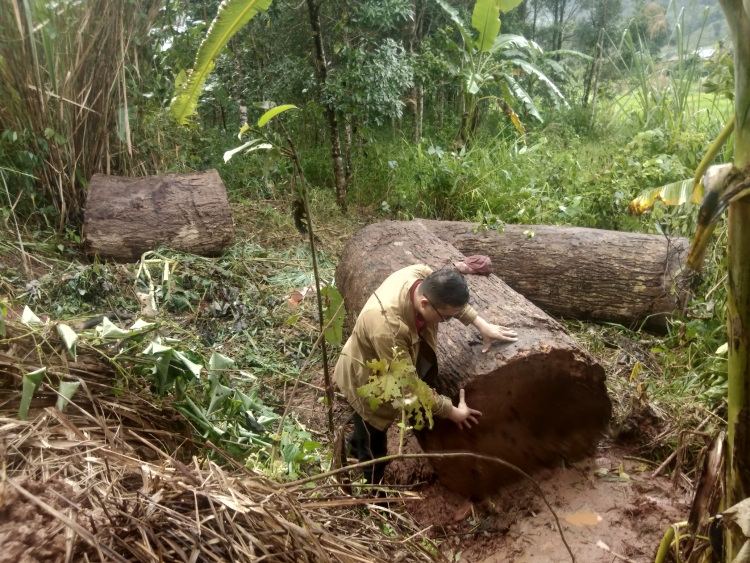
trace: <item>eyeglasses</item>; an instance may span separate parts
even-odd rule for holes
[[[446,317],[442,315],[439,311],[434,305],[426,294],[423,294],[424,296],[440,318],[442,322],[446,322],[456,317],[456,315],[449,315]]]

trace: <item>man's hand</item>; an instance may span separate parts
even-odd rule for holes
[[[472,324],[478,329],[482,337],[484,345],[482,350],[483,354],[487,352],[494,341],[509,342],[514,342],[518,340],[516,331],[503,326],[491,324],[480,317],[478,315]]]
[[[460,399],[457,407],[453,407],[447,418],[456,423],[462,430],[465,426],[469,430],[471,427],[471,423],[478,424],[478,421],[476,417],[480,417],[482,413],[474,409],[468,407],[465,401],[465,394],[462,388],[460,391]]]

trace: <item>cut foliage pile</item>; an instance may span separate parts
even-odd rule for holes
[[[74,349],[56,324],[7,322],[5,339],[0,346],[0,461],[4,469],[0,483],[0,542],[5,546],[0,561],[16,560],[23,553],[28,561],[262,561],[432,561],[431,544],[394,540],[385,533],[397,527],[405,537],[417,533],[405,520],[388,524],[383,515],[390,509],[371,506],[367,516],[358,510],[371,500],[342,495],[336,486],[326,485],[291,489],[250,468],[209,441],[201,443],[195,419],[186,420],[181,412],[189,395],[164,394],[159,394],[159,358],[149,358],[147,354],[122,354],[134,338],[150,339],[152,326],[142,327],[140,334],[109,339],[80,334]],[[45,369],[29,403],[25,421],[18,416],[27,396],[22,389],[42,365]],[[152,362],[154,373],[138,374],[137,367]],[[211,379],[217,359],[207,362]],[[62,384],[78,383],[72,394]],[[195,407],[210,415],[213,408]],[[128,332],[112,324],[110,331]],[[215,388],[233,389],[216,382]]]

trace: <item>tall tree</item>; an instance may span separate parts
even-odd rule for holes
[[[334,178],[337,202],[342,209],[346,209],[347,184],[346,180],[347,176],[341,152],[341,146],[337,113],[331,102],[324,99],[323,104],[328,123],[334,174]],[[315,64],[319,88],[323,97],[328,75],[328,64],[326,58],[322,30],[320,15],[321,2],[317,3],[313,0],[306,0],[315,50]]]

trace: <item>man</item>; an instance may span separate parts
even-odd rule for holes
[[[354,410],[354,433],[349,442],[353,453],[361,463],[387,455],[386,430],[401,414],[393,405],[383,403],[374,411],[369,407],[369,402],[358,395],[357,389],[367,383],[372,371],[362,364],[374,359],[392,361],[394,342],[397,349],[403,351],[403,358],[412,361],[420,378],[430,385],[437,373],[437,361],[436,357],[438,324],[456,318],[467,326],[471,324],[479,330],[484,342],[483,352],[487,351],[494,340],[512,342],[517,340],[516,332],[504,327],[487,323],[468,305],[469,290],[465,279],[457,272],[450,270],[433,271],[422,264],[401,269],[388,277],[369,299],[359,315],[352,333],[344,347],[335,369],[335,377],[338,386]],[[438,394],[434,391],[433,417],[450,419],[461,428],[470,428],[482,413],[467,406],[460,390],[460,401],[458,407],[453,406],[449,398]],[[363,468],[367,483],[379,483],[384,475],[385,463]]]

